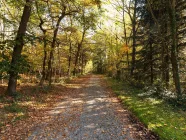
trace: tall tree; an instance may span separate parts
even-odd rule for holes
[[[169,14],[170,20],[171,36],[172,41],[171,48],[171,61],[172,65],[173,77],[176,89],[177,94],[177,98],[180,99],[181,99],[182,93],[181,95],[180,79],[179,73],[178,58],[177,59],[178,53],[178,46],[177,42],[178,44],[177,35],[177,30],[176,13],[176,0],[169,0],[168,3]]]
[[[28,22],[31,14],[31,8],[32,0],[26,0],[26,1],[23,12],[19,27],[15,41],[15,45],[13,51],[11,65],[9,72],[10,76],[7,90],[7,94],[12,96],[13,95],[16,93],[17,80],[18,76],[18,71],[15,69],[20,66],[19,62],[21,55],[22,50],[24,45],[24,39],[26,31],[27,25]]]
[[[134,6],[133,10],[134,8],[133,15],[131,18],[132,24],[132,43],[133,41],[132,46],[132,55],[131,70],[131,75],[135,74],[134,73],[136,62],[136,38],[137,26],[136,28],[137,24],[137,20],[136,22],[137,18],[137,0],[134,0]]]

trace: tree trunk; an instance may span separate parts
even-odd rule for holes
[[[74,77],[76,75],[78,70],[77,69],[78,63],[80,52],[82,45],[81,43],[78,43],[78,47],[75,59],[75,64],[73,73]]]
[[[167,44],[166,48],[166,52],[165,61],[165,68],[166,66],[165,73],[165,78],[166,84],[166,88],[169,88],[169,80],[170,82],[169,78],[170,80],[169,69],[170,69],[169,66],[169,56],[168,51],[169,53],[169,48]]]
[[[59,47],[58,45],[58,62],[59,70],[58,71],[59,73],[58,74],[60,78],[62,75],[61,70],[62,72],[61,61],[61,57]]]
[[[59,18],[57,22],[56,27],[54,31],[53,40],[51,45],[50,58],[49,56],[48,67],[48,73],[47,76],[48,74],[49,86],[51,86],[52,80],[52,61],[54,58],[54,52],[56,41],[59,28],[60,23],[61,21],[65,16],[65,12],[63,13],[62,14]]]
[[[124,11],[125,7],[125,2],[126,1],[122,0],[122,4],[123,8],[122,6],[123,10],[123,14],[122,12],[123,16],[123,19],[122,17],[123,22],[123,26],[124,38],[126,46],[128,46],[127,32],[126,28],[125,15],[125,9]],[[129,72],[130,74],[130,69],[129,66],[130,68],[129,63],[129,55],[128,48],[126,52],[127,58],[127,64]]]
[[[135,0],[134,9],[134,11],[132,23],[132,30],[133,34],[132,41],[133,39],[132,50],[132,56],[131,71],[131,75],[135,74],[134,73],[135,66],[136,56],[136,14],[137,0]]]
[[[80,43],[78,43],[78,48],[75,59],[75,64],[73,73],[74,77],[77,73],[77,69],[78,61],[80,53],[82,47],[82,43],[83,43],[86,31],[86,30],[84,27],[82,38]]]
[[[161,33],[159,34],[163,39],[161,41],[161,57],[162,61],[160,72],[161,70],[161,77],[163,78],[161,78],[164,85],[166,85],[167,90],[169,87],[169,76],[170,78],[169,73],[169,46],[166,40],[167,40],[168,32],[168,19],[166,15],[165,21],[164,21],[161,23],[162,25],[159,32]],[[160,11],[159,16],[165,15],[164,14],[165,12],[166,14],[167,10],[168,9],[164,9]]]
[[[2,41],[4,45],[5,39],[5,34],[6,26],[5,21],[6,20],[2,19],[0,21],[2,24],[2,29],[1,27],[2,30],[1,31],[2,33],[0,37],[1,39],[2,37],[1,41],[1,43]],[[1,71],[0,75],[2,79],[1,80],[2,85],[4,83],[4,79],[3,74]],[[3,16],[5,16],[5,12],[3,9]],[[3,51],[0,51],[1,53],[1,55],[3,55]],[[1,23],[0,25],[1,26]]]
[[[83,76],[84,72],[84,54],[82,53],[81,57],[82,55],[81,60],[81,73]]]
[[[153,47],[152,38],[151,37],[153,36],[150,35],[150,43],[149,41],[150,49],[150,73],[151,77],[150,75],[151,79],[151,85],[152,85],[154,81],[154,77],[153,66]]]
[[[170,78],[169,73],[169,48],[167,44],[166,45],[165,41],[162,41],[161,48],[162,46],[162,71],[161,69],[162,73],[162,80],[163,82],[166,86],[167,89],[169,86],[169,76]]]
[[[68,63],[68,72],[67,73],[70,78],[71,75],[71,57],[72,59],[71,55],[72,49],[72,44],[70,40],[69,50],[69,54]]]
[[[180,82],[179,69],[177,57],[178,56],[177,53],[177,34],[176,17],[176,9],[175,11],[176,5],[176,0],[171,0],[171,2],[169,1],[170,2],[169,5],[170,6],[169,9],[169,13],[171,28],[171,37],[172,41],[171,52],[171,58],[172,68],[173,74],[173,78],[175,85],[177,94],[177,98],[180,99],[181,99],[182,95],[181,90]]]
[[[46,36],[46,31],[44,31],[43,33],[44,35],[44,39],[43,37],[44,43],[44,47],[43,45],[44,49],[44,55],[43,59],[42,72],[42,77],[39,84],[41,87],[43,85],[44,81],[46,78],[46,67],[45,69],[46,65],[47,52],[46,49],[47,45]]]
[[[17,36],[15,40],[15,45],[13,51],[11,65],[9,72],[10,75],[9,80],[7,91],[7,94],[11,96],[15,94],[16,92],[17,81],[18,75],[18,71],[14,70],[16,69],[14,68],[19,66],[19,62],[18,61],[20,60],[18,60],[21,56],[22,49],[24,45],[24,38],[26,31],[27,24],[29,20],[29,18],[31,14],[31,4],[32,0],[26,0],[26,3],[24,7],[23,13],[19,27],[17,34]]]
[[[169,73],[169,56],[168,52],[169,54],[169,49],[168,45],[165,44],[163,40],[162,45],[162,71],[161,69],[162,73],[162,80],[163,82],[166,86],[167,89],[169,86],[169,76],[170,78]]]
[[[39,7],[37,2],[35,3],[36,5],[37,13],[40,20],[40,22],[39,26],[41,30],[43,33],[43,39],[44,45],[43,46],[44,54],[43,61],[42,70],[42,74],[41,79],[39,85],[42,86],[46,78],[46,67],[45,69],[46,65],[47,53],[46,46],[47,48],[47,38],[46,34],[47,30],[43,28],[43,24],[45,23],[42,18],[39,12]]]

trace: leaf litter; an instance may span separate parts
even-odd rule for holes
[[[159,139],[144,127],[127,109],[122,107],[119,100],[114,95],[112,91],[108,86],[106,82],[102,76],[96,75],[88,75],[72,80],[70,83],[62,85],[54,85],[52,89],[47,93],[38,93],[38,95],[31,96],[29,101],[25,100],[20,101],[20,105],[25,106],[27,113],[27,119],[21,119],[13,123],[6,122],[6,125],[1,128],[0,139],[4,140],[9,139],[30,139],[28,140],[40,139],[101,139],[99,138],[106,139],[143,139],[154,140]],[[25,90],[23,87],[22,91],[27,92],[27,94],[30,94],[31,89]]]

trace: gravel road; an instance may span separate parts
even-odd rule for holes
[[[138,133],[137,129],[130,123],[129,118],[128,111],[123,108],[120,104],[117,98],[111,96],[110,91],[104,83],[101,77],[93,75],[86,78],[79,83],[75,83],[71,85],[68,85],[75,89],[68,97],[63,100],[52,110],[48,111],[48,118],[44,122],[33,127],[27,139],[30,140],[90,140],[130,140],[141,139],[136,137]]]

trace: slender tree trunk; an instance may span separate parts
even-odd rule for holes
[[[43,63],[42,68],[42,75],[39,85],[42,86],[44,82],[44,81],[46,78],[46,67],[45,69],[46,65],[47,53],[46,49],[47,45],[46,35],[46,31],[43,32],[44,36],[44,39],[43,37],[44,43],[44,47],[43,45],[44,51]]]
[[[59,67],[58,74],[61,78],[61,61],[60,56],[61,58],[60,52],[59,48],[60,50],[59,45],[58,43],[58,65]]]
[[[165,41],[162,41],[162,71],[161,69],[162,73],[162,80],[163,82],[166,86],[167,89],[169,86],[169,76],[170,78],[169,73],[169,48],[167,44],[166,45]]]
[[[134,73],[135,68],[136,54],[136,12],[137,4],[137,0],[135,0],[134,9],[134,11],[132,23],[132,30],[133,34],[132,41],[133,39],[132,50],[132,56],[131,71],[131,75],[135,74]]]
[[[125,9],[124,11],[125,7],[125,2],[126,1],[122,0],[123,11],[122,15],[123,13],[123,19],[122,17],[123,22],[123,26],[124,38],[126,46],[128,46],[127,32],[126,28],[125,15]],[[129,70],[130,70],[129,67],[130,67],[129,60],[129,55],[128,48],[126,53],[127,57],[127,65]]]
[[[72,54],[72,40],[71,39],[72,31],[69,37],[69,48],[68,61],[68,71],[67,72],[69,78],[71,75],[71,68]],[[70,17],[70,23],[71,27],[73,27],[73,23],[71,15]]]
[[[78,48],[76,54],[75,60],[75,64],[73,73],[74,77],[77,73],[79,71],[77,69],[78,63],[80,52],[82,45],[81,43],[78,43]]]
[[[72,55],[71,57],[72,47],[72,42],[70,41],[69,49],[69,53],[68,64],[68,73],[67,71],[69,78],[71,75],[71,61]]]
[[[5,32],[6,28],[5,21],[4,19],[1,19],[0,22],[2,22],[2,28],[1,26],[2,31],[1,29],[2,33],[1,37],[3,39],[1,40],[3,43],[4,45],[5,37]],[[1,79],[2,77],[1,81],[2,85],[4,83],[4,79],[3,74],[1,71],[0,76],[2,76]],[[5,16],[5,10],[3,10],[3,16]],[[4,51],[0,51],[2,55],[4,55],[3,52]],[[0,23],[0,25],[1,25],[1,24]]]
[[[161,41],[161,62],[162,60],[161,64],[161,67],[160,72],[161,70],[161,75],[162,83],[165,84],[167,89],[169,88],[169,44],[168,46],[166,39],[167,41],[168,31],[168,19],[166,16],[165,21],[167,21],[162,23],[161,22],[162,26],[160,26],[160,33],[159,35],[164,39],[159,40]],[[165,12],[166,14],[167,10],[168,9],[162,9],[159,14],[159,16],[165,15],[164,14]]]
[[[152,85],[154,81],[154,77],[153,64],[153,45],[151,37],[151,34],[150,36],[150,45],[149,43],[150,47],[150,69],[151,73],[150,71],[151,75],[150,73],[151,77],[151,85]]]
[[[177,98],[180,99],[181,99],[182,95],[181,90],[180,82],[179,69],[177,57],[178,56],[177,53],[177,34],[176,17],[176,0],[170,0],[169,3],[169,13],[171,28],[171,37],[172,41],[171,52],[171,61],[172,65],[173,77],[176,89],[177,94]]]
[[[150,75],[151,85],[153,85],[154,79],[154,72],[153,65],[154,67],[153,58],[153,51],[154,53],[153,46],[153,35],[150,30],[149,37],[149,41],[150,53],[149,58],[150,56]],[[149,19],[150,21],[150,26],[149,24],[150,28],[153,28],[153,22],[151,18]]]
[[[54,58],[54,51],[56,43],[57,36],[61,20],[65,17],[65,12],[63,13],[62,14],[59,18],[57,22],[56,27],[54,31],[53,40],[51,45],[51,49],[48,63],[48,74],[49,86],[51,86],[52,80],[52,62]]]
[[[15,40],[15,45],[13,51],[12,57],[11,66],[9,73],[10,74],[8,86],[7,90],[7,94],[12,96],[13,95],[16,93],[17,80],[18,76],[18,71],[14,70],[16,69],[14,68],[19,66],[19,59],[21,56],[22,49],[24,45],[24,38],[26,31],[27,24],[29,20],[29,18],[31,14],[31,4],[32,0],[26,0],[26,3],[24,8],[23,13],[19,27],[17,34],[17,36]]]
[[[83,43],[86,31],[86,29],[84,29],[81,41],[79,44],[78,42],[78,46],[76,55],[75,60],[75,64],[73,73],[74,77],[77,73],[77,71],[78,61],[79,57],[82,46],[82,42]]]
[[[82,52],[81,59],[81,74],[84,74],[84,54]]]
[[[136,54],[136,34],[135,27],[133,27],[133,39],[132,52],[132,57],[131,70],[131,75],[135,74],[134,73],[135,68]]]
[[[167,44],[165,49],[166,49],[165,63],[165,67],[166,67],[165,71],[165,75],[166,87],[167,89],[169,86],[169,78],[170,80],[169,69],[170,69],[169,66],[169,48]]]
[[[46,65],[47,53],[46,49],[47,45],[47,39],[46,34],[47,30],[43,28],[43,24],[45,23],[42,18],[39,12],[39,7],[37,2],[35,2],[38,16],[40,20],[40,24],[39,25],[40,28],[43,33],[43,39],[44,45],[43,46],[44,54],[42,68],[42,74],[41,79],[39,85],[42,86],[44,82],[44,81],[46,78],[46,67],[45,69]]]

